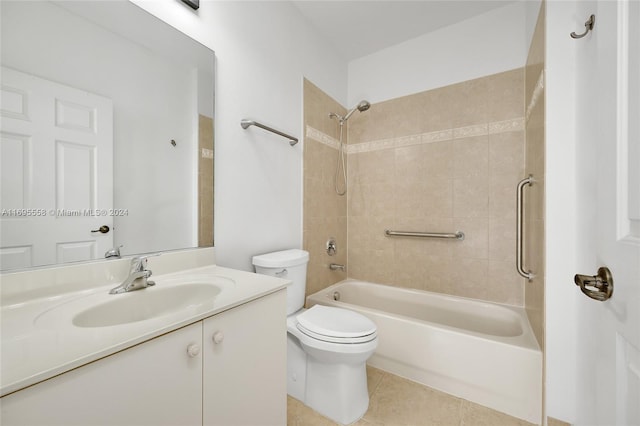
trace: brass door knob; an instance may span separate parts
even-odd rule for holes
[[[610,270],[606,267],[600,267],[597,274],[593,276],[576,274],[574,278],[575,284],[579,286],[582,292],[590,298],[600,301],[608,300],[612,296],[613,290],[613,279]]]
[[[105,234],[109,232],[110,231],[110,227],[106,225],[102,225],[104,226],[100,226],[100,228],[96,230],[91,230],[92,234],[93,233],[99,232]]]

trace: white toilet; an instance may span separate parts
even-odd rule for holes
[[[304,310],[307,264],[310,257],[307,251],[292,249],[252,257],[257,273],[289,279],[293,282],[287,289],[287,393],[327,417],[344,425],[352,423],[361,418],[368,409],[369,400],[367,387],[366,362],[377,347],[376,325],[363,315],[344,309],[319,305]]]

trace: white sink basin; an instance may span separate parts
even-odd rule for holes
[[[173,320],[171,318],[188,318],[213,309],[222,293],[236,285],[233,279],[221,276],[201,275],[194,274],[180,277],[158,277],[154,286],[139,290],[118,294],[109,294],[109,290],[113,285],[96,290],[88,294],[80,295],[53,306],[34,317],[34,325],[43,329],[64,330],[68,327],[82,329],[140,324],[144,321],[160,319],[164,322]]]
[[[103,327],[136,322],[158,317],[186,309],[196,309],[206,304],[210,304],[221,291],[220,287],[210,284],[196,283],[198,284],[184,284],[163,288],[149,288],[118,295],[111,295],[111,300],[88,308],[75,315],[72,319],[73,326],[81,327]]]

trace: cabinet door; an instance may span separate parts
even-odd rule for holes
[[[202,421],[202,354],[194,354],[196,348],[191,346],[191,355],[188,351],[189,345],[202,345],[202,323],[199,322],[102,359],[18,392],[5,396],[0,400],[3,425],[84,425],[200,425]]]
[[[233,426],[240,425],[286,425],[286,296],[285,289],[222,313],[204,321],[204,342],[203,425]]]

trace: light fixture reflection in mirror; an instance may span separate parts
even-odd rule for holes
[[[110,248],[121,246],[122,256],[213,245],[213,121],[214,55],[212,51],[126,0],[83,2],[1,2],[1,24],[2,100],[1,119],[0,266],[1,270],[14,270],[53,264],[101,259]]]

